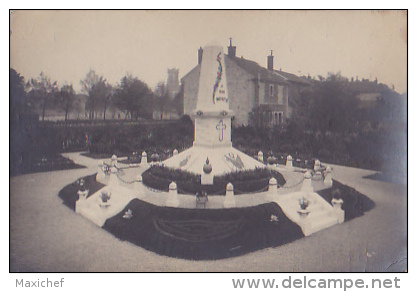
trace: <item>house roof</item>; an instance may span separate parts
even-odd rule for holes
[[[183,82],[183,79],[187,78],[187,77],[195,71],[200,70],[200,64],[197,65],[192,69],[185,75],[181,78],[181,82]]]
[[[261,81],[265,81],[274,83],[285,84],[289,84],[285,79],[285,78],[277,74],[273,71],[267,69],[261,66],[257,63],[254,61],[236,57],[229,57],[226,55],[228,60],[231,60],[240,67],[253,76],[254,79],[260,79]]]
[[[225,55],[226,60],[234,62],[238,66],[253,76],[254,79],[258,79],[265,82],[268,82],[287,85],[291,83],[295,83],[299,85],[303,85],[308,86],[312,84],[309,80],[299,77],[294,74],[286,72],[279,70],[269,70],[261,66],[256,62],[251,60],[235,57],[230,57],[227,55]],[[194,72],[200,69],[200,65],[197,65],[192,69],[185,75],[181,78],[181,82]]]
[[[300,77],[297,76],[297,75],[279,70],[274,70],[275,73],[281,76],[286,80],[290,82],[297,83],[297,84],[309,86],[312,85],[312,82],[307,79]]]

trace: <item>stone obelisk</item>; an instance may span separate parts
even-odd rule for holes
[[[226,69],[222,47],[220,46],[209,45],[204,48],[200,73],[199,88],[198,93],[197,106],[193,114],[195,121],[195,133],[194,146],[217,147],[231,147],[231,121],[232,113],[229,107],[229,100],[227,86]]]
[[[227,86],[226,67],[222,46],[212,45],[206,45],[203,50],[203,55],[200,70],[199,88],[197,98],[197,103],[196,108],[193,112],[193,117],[195,120],[195,133],[193,147],[190,148],[164,161],[164,165],[171,168],[175,168],[198,174],[203,174],[203,168],[208,160],[212,169],[211,175],[221,175],[233,171],[252,169],[265,167],[265,165],[240,151],[232,147],[231,136],[231,120],[233,113],[229,107],[229,98]]]

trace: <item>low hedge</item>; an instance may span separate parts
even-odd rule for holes
[[[58,194],[58,195],[62,200],[64,205],[65,205],[70,208],[70,209],[75,210],[75,203],[78,199],[78,194],[77,194],[80,188],[78,183],[80,179],[84,179],[85,183],[85,187],[89,190],[89,195],[87,196],[90,196],[95,193],[102,188],[106,186],[105,185],[97,181],[96,180],[96,174],[86,176],[79,179],[71,184],[68,185],[63,188]]]
[[[235,194],[251,193],[256,192],[261,192],[267,190],[269,183],[269,179],[274,176],[280,186],[285,184],[285,180],[279,172],[258,168],[254,170],[248,170],[228,173],[228,174],[220,176],[214,176],[213,185],[201,186],[201,176],[177,169],[173,169],[157,165],[156,164],[142,174],[143,182],[148,187],[164,191],[168,191],[169,185],[172,181],[177,182],[178,193],[189,194],[194,194],[199,191],[203,190],[212,195],[224,195],[226,190],[226,186],[230,181],[233,185]]]
[[[375,204],[372,200],[363,194],[359,192],[355,189],[345,185],[333,179],[333,184],[332,188],[330,188],[318,191],[317,193],[321,196],[330,204],[333,198],[341,198],[343,201],[342,209],[345,211],[345,220],[348,221],[357,217],[364,215],[364,213],[374,208]]]

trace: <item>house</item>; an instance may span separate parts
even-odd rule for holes
[[[262,126],[282,126],[291,115],[291,109],[289,100],[298,94],[305,88],[311,85],[310,81],[290,73],[274,69],[273,54],[267,56],[267,68],[261,66],[254,61],[236,56],[236,46],[232,45],[231,39],[228,48],[228,53],[225,57],[227,83],[229,98],[230,109],[234,111],[233,124],[235,126],[252,124]],[[192,111],[196,108],[201,63],[203,52],[201,46],[198,52],[198,64],[181,79],[183,90],[183,102],[184,114],[191,115]]]

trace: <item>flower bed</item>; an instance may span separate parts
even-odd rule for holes
[[[63,200],[63,204],[70,208],[70,209],[75,210],[75,203],[78,199],[78,195],[77,193],[80,188],[80,187],[77,181],[71,184],[66,186],[59,192],[58,196]],[[85,188],[90,191],[88,196],[90,196],[105,186],[105,185],[101,183],[96,181],[96,174],[95,174],[81,178],[85,180]]]
[[[342,209],[345,211],[345,220],[347,221],[363,215],[365,211],[366,212],[372,209],[376,205],[373,201],[363,194],[360,193],[354,189],[345,185],[344,185],[337,181],[333,180],[333,184],[332,188],[322,190],[317,192],[321,196],[329,203],[331,204],[331,200],[334,198],[341,198],[343,201]]]
[[[177,183],[179,193],[188,194],[194,194],[202,189],[211,195],[224,195],[225,193],[227,183],[231,182],[233,184],[235,194],[262,192],[267,190],[269,183],[269,179],[273,177],[277,180],[279,186],[285,184],[285,180],[282,175],[278,172],[265,169],[261,169],[233,172],[220,176],[214,176],[213,185],[203,186],[201,184],[201,179],[200,175],[196,175],[185,171],[155,165],[153,166],[142,174],[143,182],[148,187],[160,190],[167,191],[170,183],[173,181]]]
[[[288,243],[298,239],[304,237],[300,227],[286,217],[279,206],[274,202],[246,208],[226,209],[191,209],[171,208],[156,206],[134,198],[118,215],[108,219],[104,224],[103,228],[121,240],[125,240],[156,253],[172,257],[196,260],[212,260],[237,256],[268,247],[273,247]],[[272,217],[277,219],[271,221]]]

